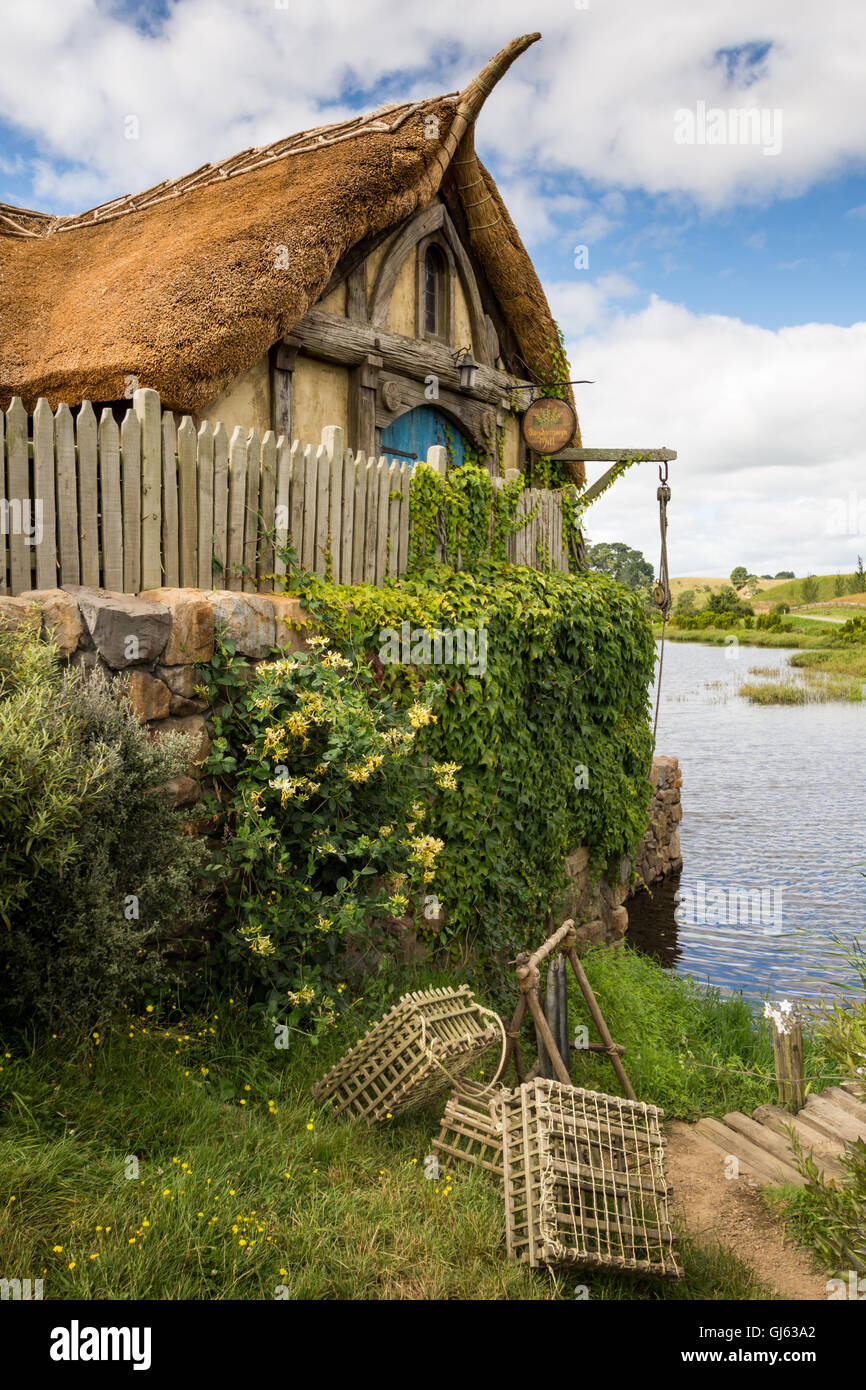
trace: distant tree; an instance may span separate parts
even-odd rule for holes
[[[819,582],[816,576],[810,574],[801,582],[800,589],[802,602],[806,604],[813,603],[818,599],[820,590]]]
[[[676,601],[675,606],[675,611],[679,614],[690,614],[694,613],[696,608],[695,591],[692,589],[686,589],[681,592]]]
[[[857,593],[866,592],[866,572],[864,568],[862,556],[858,555],[858,559],[857,570],[852,577],[851,593]]]
[[[740,597],[737,593],[737,589],[733,589],[730,584],[724,584],[716,594],[711,594],[706,602],[706,613],[737,613],[742,607]]]
[[[759,577],[763,580],[770,580],[774,577],[773,576],[769,574],[764,574]]]
[[[748,579],[748,570],[741,565],[734,568],[730,576],[731,583],[735,589],[742,588],[746,583]]]
[[[775,576],[776,579],[792,580],[796,577],[793,571],[780,571]]]
[[[627,587],[650,591],[654,580],[654,571],[652,563],[646,560],[641,552],[617,541],[616,543],[599,543],[588,548],[587,557],[590,568],[606,573]]]
[[[840,573],[836,573],[834,580],[834,595],[838,597],[842,596],[846,591],[846,581]]]
[[[747,577],[746,583],[752,591],[756,590],[760,582],[757,575],[749,574]]]

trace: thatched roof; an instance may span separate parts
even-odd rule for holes
[[[549,306],[532,264],[489,173],[473,165],[472,126],[488,92],[519,54],[540,36],[535,34],[512,41],[463,92],[384,108],[360,118],[306,132],[201,169],[185,177],[103,205],[81,216],[53,217],[0,204],[0,407],[19,394],[29,410],[42,395],[53,404],[122,399],[130,376],[158,391],[168,409],[200,411],[298,322],[321,293],[344,254],[363,239],[394,227],[432,201],[460,146],[458,187],[482,179],[494,213],[480,224],[472,206],[478,189],[464,200],[472,244],[525,361],[538,381],[552,378],[550,349],[556,338]],[[288,248],[289,269],[277,269],[277,246]],[[438,117],[440,139],[429,139],[429,116]]]

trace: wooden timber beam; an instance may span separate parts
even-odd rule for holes
[[[459,373],[449,349],[441,344],[413,339],[381,327],[355,322],[314,307],[296,324],[292,334],[285,340],[312,357],[346,366],[358,366],[371,355],[383,357],[385,369],[399,372],[423,382],[429,375],[436,375],[441,386],[459,391]],[[469,398],[497,404],[508,403],[508,388],[515,385],[513,378],[484,364],[478,366],[475,389],[461,394]]]
[[[565,448],[554,456],[565,461],[606,462],[612,463],[634,460],[657,462],[673,461],[677,459],[677,452],[664,448],[635,448],[606,449],[602,448]]]

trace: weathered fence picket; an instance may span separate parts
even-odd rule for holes
[[[30,419],[19,397],[0,416],[0,595],[75,583],[132,593],[164,585],[266,592],[279,587],[286,572],[285,549],[289,546],[305,568],[343,583],[377,583],[406,572],[409,554],[412,474],[406,460],[370,457],[346,447],[342,428],[325,427],[319,445],[236,427],[228,434],[225,425],[164,413],[157,391],[140,389],[120,421],[108,407],[98,421],[89,401],[73,412],[64,404],[55,411],[41,398]],[[566,569],[560,494],[531,488],[519,498],[518,516],[530,519],[507,540],[511,563]],[[448,459],[442,446],[429,449],[426,464],[444,474]],[[435,552],[442,559],[441,536]]]

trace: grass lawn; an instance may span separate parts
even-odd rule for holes
[[[372,1014],[361,1000],[347,1006],[335,1032],[317,1047],[294,1034],[288,1050],[275,1049],[272,1030],[241,1001],[225,998],[198,1021],[175,1014],[170,1023],[148,1012],[85,1038],[7,1039],[0,1057],[0,1266],[5,1277],[43,1277],[46,1299],[274,1299],[283,1287],[291,1299],[569,1299],[578,1283],[602,1299],[750,1299],[770,1296],[743,1265],[717,1246],[683,1242],[684,1280],[667,1282],[583,1271],[563,1277],[506,1262],[501,1194],[492,1179],[465,1167],[447,1169],[438,1180],[426,1178],[424,1161],[438,1128],[442,1102],[373,1130],[320,1109],[310,1096],[314,1080],[364,1031]],[[629,950],[590,953],[587,968],[639,1095],[681,1118],[756,1105],[773,1098],[771,1042],[753,1026],[747,1005],[703,991]],[[588,1055],[575,1061],[574,1080],[615,1092],[614,1074],[600,1058]],[[444,982],[427,971],[401,979],[399,989]],[[575,1002],[574,1023],[588,1020]],[[821,1061],[807,1056],[807,1072]]]

